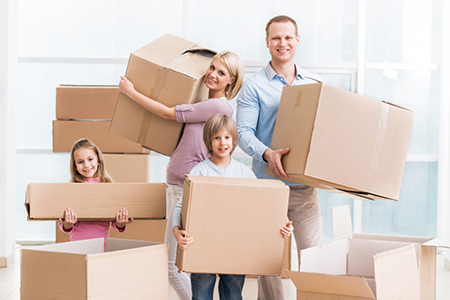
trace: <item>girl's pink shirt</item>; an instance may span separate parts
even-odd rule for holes
[[[73,241],[89,239],[98,238],[104,238],[109,237],[109,227],[111,226],[119,232],[124,232],[126,226],[123,228],[118,228],[116,222],[116,221],[79,221],[68,231],[64,230],[62,223],[58,224],[60,229],[64,232],[70,234],[70,240]],[[98,177],[94,178],[85,178],[85,181],[89,183],[100,183],[100,179]]]

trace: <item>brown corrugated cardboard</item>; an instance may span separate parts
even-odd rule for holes
[[[106,169],[114,182],[149,182],[149,170],[150,156],[147,154],[104,154],[105,165]]]
[[[414,113],[408,110],[389,103],[374,100],[324,83],[315,83],[304,85],[285,87],[283,90],[274,131],[271,148],[276,149],[289,147],[290,151],[282,157],[282,162],[289,181],[302,183],[320,188],[349,193],[353,197],[371,199],[398,200],[413,121]],[[265,173],[272,175],[268,166]]]
[[[134,220],[134,223],[127,224],[125,232],[120,233],[116,230],[110,228],[109,237],[114,238],[148,241],[159,242],[164,242],[166,225],[167,221],[166,218],[161,220]],[[69,241],[69,234],[66,234],[61,231],[58,226],[58,220],[56,223],[56,243],[67,242]]]
[[[176,264],[180,270],[192,273],[246,274],[251,275],[279,275],[281,272],[284,242],[280,229],[286,224],[289,189],[285,184],[278,180],[267,180],[215,177],[194,176],[186,175],[183,196],[182,219],[182,226],[195,241],[185,250],[178,248]]]
[[[84,138],[88,138],[94,142],[100,149],[104,153],[150,153],[148,149],[143,148],[138,144],[120,136],[110,132],[109,129],[111,122],[109,121],[57,121],[53,121],[53,152],[70,152],[74,143],[78,140]]]
[[[168,262],[167,245],[158,243],[106,238],[108,239],[95,239],[33,247],[21,250],[21,300],[50,299],[149,299],[151,294],[151,299],[168,300],[168,294]]]
[[[66,85],[57,87],[56,92],[56,119],[61,120],[112,120],[113,115],[119,94],[118,86],[64,86]]]
[[[64,217],[64,210],[69,207],[74,210],[79,220],[114,220],[116,214],[121,208],[125,208],[129,211],[129,216],[135,219],[161,219],[165,218],[166,210],[165,187],[165,183],[98,183],[94,184],[72,183],[32,183],[27,186],[25,205],[29,220],[57,220]]]
[[[297,299],[311,299],[315,300],[322,299],[336,300],[365,299],[380,299],[392,300],[397,299],[420,300],[420,282],[415,249],[414,245],[405,243],[381,241],[357,241],[344,239],[331,242],[319,247],[309,248],[301,251],[300,272],[289,271],[292,280],[297,288]]]
[[[372,240],[398,242],[413,244],[416,248],[417,258],[419,265],[421,289],[421,300],[436,300],[436,251],[437,247],[441,247],[450,248],[450,241],[426,237],[401,236],[387,235],[369,234],[353,233],[352,230],[350,209],[348,205],[344,206],[336,207],[332,209],[333,234],[335,240],[343,239],[364,240]]]
[[[125,76],[133,83],[136,90],[146,96],[171,107],[181,104],[194,103],[207,98],[207,89],[203,82],[205,73],[210,63],[213,52],[202,48],[194,43],[172,35],[167,34],[130,54],[127,70]],[[115,133],[155,151],[165,155],[171,156],[177,145],[183,129],[183,124],[160,118],[145,109],[123,94],[120,93],[110,130]]]

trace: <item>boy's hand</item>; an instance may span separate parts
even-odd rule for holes
[[[63,221],[60,217],[59,222],[59,223],[64,225],[63,226],[64,230],[69,231],[72,229],[73,225],[77,223],[77,216],[73,211],[72,209],[68,208],[66,208],[64,212],[64,219]]]
[[[178,244],[181,249],[187,249],[188,245],[194,241],[193,237],[187,237],[187,232],[183,230],[180,230],[178,226],[175,226],[173,229],[173,233],[176,240],[177,240]]]
[[[284,238],[288,238],[292,233],[294,228],[292,224],[292,221],[289,221],[286,225],[286,226],[281,228],[280,230],[282,235],[283,235]]]
[[[134,220],[133,218],[129,218],[127,209],[123,208],[118,212],[118,213],[116,216],[116,222],[117,228],[121,229],[125,227],[125,225],[133,222]]]

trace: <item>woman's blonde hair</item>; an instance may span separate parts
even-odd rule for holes
[[[84,148],[91,149],[97,155],[98,165],[97,172],[94,176],[99,178],[101,183],[111,183],[112,180],[106,171],[104,163],[104,158],[102,153],[98,147],[90,140],[85,138],[86,139],[81,139],[74,143],[71,151],[70,160],[71,182],[81,183],[85,182],[84,177],[77,171],[76,162],[74,157],[74,153],[77,149]]]
[[[221,114],[217,114],[210,117],[206,122],[203,129],[203,140],[209,154],[212,155],[213,153],[212,144],[212,140],[215,134],[217,134],[221,129],[225,129],[231,134],[232,140],[232,148],[230,152],[230,156],[232,154],[238,142],[238,137],[237,128],[235,123],[233,119],[227,115]]]
[[[237,96],[242,85],[245,73],[245,67],[243,62],[237,54],[231,51],[225,50],[215,55],[212,60],[216,59],[220,59],[227,69],[230,74],[231,78],[235,78],[234,82],[228,85],[225,90],[227,100],[232,99]]]

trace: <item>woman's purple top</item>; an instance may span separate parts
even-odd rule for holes
[[[232,117],[233,111],[225,97],[221,98],[212,98],[193,104],[184,104],[176,106],[176,120],[180,123],[186,123],[184,129],[181,139],[176,149],[173,153],[166,169],[166,182],[169,184],[183,186],[185,174],[189,174],[190,170],[197,164],[210,156],[203,142],[203,127],[205,122],[212,116],[216,114],[224,114]]]

